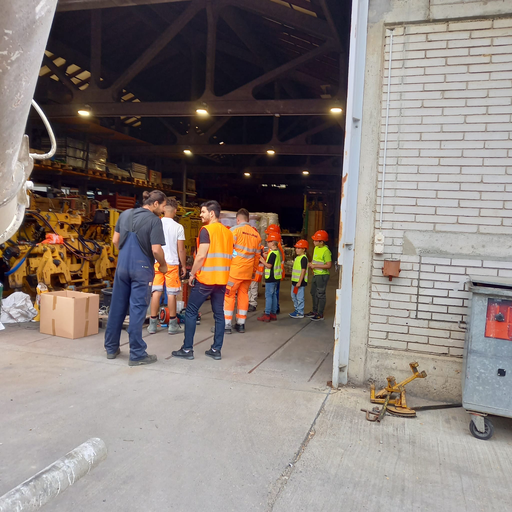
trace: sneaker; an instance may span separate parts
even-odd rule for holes
[[[157,331],[158,318],[150,318],[149,320],[149,324],[147,328],[148,333],[151,334],[155,334]]]
[[[281,311],[279,305],[276,312],[276,314],[280,314]]]
[[[252,312],[256,311],[256,306],[250,305],[248,308],[248,312]]]
[[[205,355],[211,357],[216,360],[220,360],[221,358],[221,351],[219,350],[215,350],[212,348],[208,349],[210,350],[205,351]]]
[[[313,312],[310,312],[304,315],[307,318],[311,318],[315,316],[316,316],[317,313]]]
[[[224,334],[232,334],[232,326],[230,325],[226,326],[225,327]],[[210,331],[211,333],[215,333],[215,326],[213,326]]]
[[[121,352],[119,347],[115,353],[107,353],[107,359],[115,359]]]
[[[271,322],[270,315],[265,314],[260,317],[257,318],[258,321],[267,322]]]
[[[289,315],[291,318],[298,319],[303,319],[304,317],[304,315],[295,311]]]
[[[235,326],[235,330],[239,333],[245,333],[245,324],[236,324]]]
[[[177,351],[173,351],[171,356],[185,359],[192,360],[194,359],[194,354],[193,350],[186,351],[182,348],[181,348]]]
[[[322,321],[324,320],[324,316],[319,314],[314,314],[316,315],[310,318],[313,321]]]
[[[158,360],[156,355],[147,355],[146,357],[140,360],[129,360],[129,366],[133,366],[146,365],[154,363]]]
[[[169,335],[173,335],[182,332],[177,319],[174,319],[169,321],[168,332]]]
[[[275,314],[270,314],[270,321],[277,321],[277,315]]]

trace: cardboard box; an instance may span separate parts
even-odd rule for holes
[[[92,335],[98,333],[99,319],[99,295],[94,294],[69,291],[54,292],[41,294],[40,316],[40,332],[46,334],[72,339],[80,338]]]

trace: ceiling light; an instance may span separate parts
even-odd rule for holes
[[[222,141],[218,143],[220,144],[218,145],[222,145],[226,144]]]
[[[204,116],[208,115],[208,110],[205,108],[197,108],[196,110],[196,114]]]
[[[302,173],[304,175],[308,175],[311,173],[307,170],[303,170]]]
[[[269,149],[266,151],[268,155],[275,155],[275,153],[276,153],[274,149]]]
[[[82,106],[84,107],[79,108],[79,110],[77,111],[80,116],[87,117],[91,115],[91,111],[89,106],[87,105]]]
[[[190,149],[187,149],[183,150],[183,152],[184,154],[189,156],[192,155],[192,151]]]
[[[338,107],[332,107],[330,110],[330,112],[334,114],[338,114],[342,113],[342,108]]]
[[[249,172],[244,172],[244,176],[246,177],[250,177],[251,175],[251,173]]]

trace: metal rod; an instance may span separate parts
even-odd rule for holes
[[[390,29],[389,63],[388,72],[387,95],[386,106],[385,129],[384,143],[383,162],[381,197],[379,224],[379,229],[382,229],[385,186],[386,171],[387,153],[388,138],[389,118],[390,101],[391,79],[393,53],[393,41],[394,29]]]

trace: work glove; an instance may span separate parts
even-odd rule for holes
[[[295,294],[296,296],[297,292],[298,294],[299,288],[298,286],[294,286],[293,290],[293,294]]]

